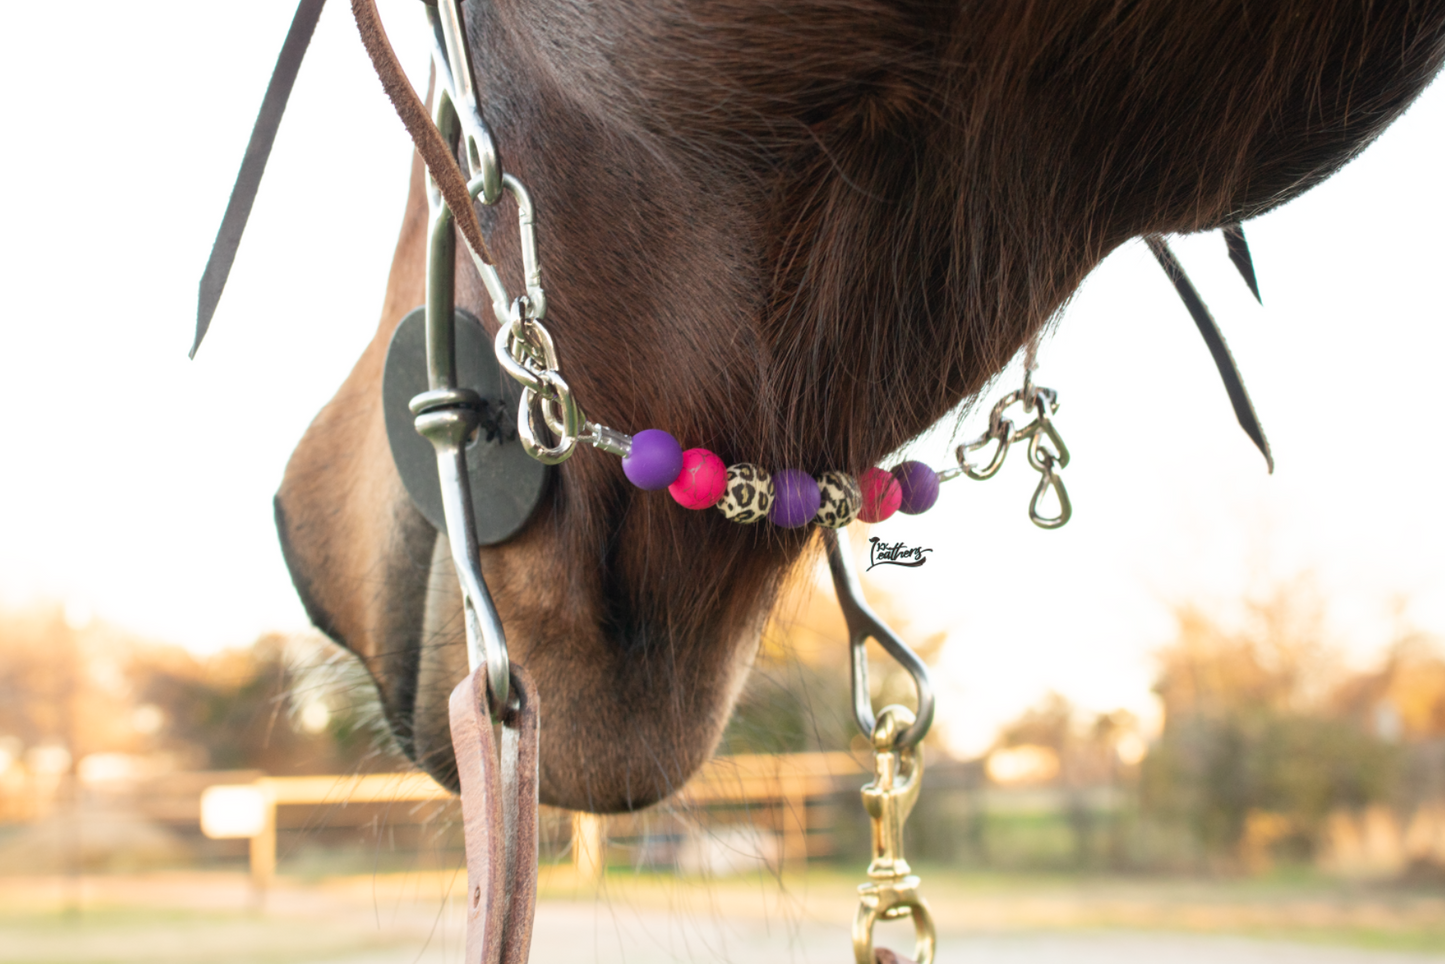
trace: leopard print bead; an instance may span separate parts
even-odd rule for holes
[[[816,478],[821,495],[821,504],[813,520],[821,526],[837,529],[842,528],[854,521],[862,505],[862,494],[858,483],[849,475],[836,471],[827,471]]]
[[[767,516],[774,498],[773,486],[770,474],[760,467],[749,463],[740,463],[728,467],[724,492],[716,507],[731,521],[746,524],[754,523]]]

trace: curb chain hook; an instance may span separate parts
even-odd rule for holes
[[[990,411],[988,430],[976,439],[958,445],[954,452],[959,467],[940,473],[941,480],[962,474],[976,480],[990,479],[1001,469],[1011,445],[1020,442],[1028,442],[1027,458],[1029,465],[1042,476],[1029,503],[1029,519],[1043,529],[1056,529],[1067,523],[1072,516],[1072,505],[1058,470],[1067,466],[1070,457],[1068,449],[1052,419],[1059,407],[1058,392],[1033,382],[1035,343],[1031,343],[1026,361],[1024,386],[1002,397]],[[1018,430],[1003,413],[1015,403],[1035,413],[1034,420]],[[1058,515],[1045,517],[1039,509],[1050,487],[1059,501]],[[991,444],[997,446],[988,462],[982,465],[971,462],[969,456]]]
[[[1051,410],[1057,410],[1057,398],[1051,391],[1040,388],[1036,402],[1037,417],[1027,450],[1029,464],[1042,476],[1029,503],[1030,520],[1037,526],[1047,530],[1059,528],[1068,522],[1072,514],[1072,504],[1061,477],[1055,469],[1067,467],[1070,457],[1069,451],[1051,419]],[[1060,504],[1058,514],[1051,517],[1042,515],[1039,507],[1051,486]],[[1046,439],[1053,444],[1053,449],[1044,443]]]

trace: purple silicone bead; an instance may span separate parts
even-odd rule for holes
[[[627,478],[638,488],[649,491],[665,489],[677,479],[683,469],[683,454],[679,442],[665,430],[647,429],[636,434],[633,438],[629,454],[622,458],[622,467]]]
[[[782,469],[773,474],[774,502],[769,514],[770,521],[781,527],[792,528],[803,526],[812,519],[817,512],[821,503],[821,493],[815,480],[808,473],[794,469]]]
[[[902,495],[899,511],[911,515],[921,514],[931,508],[936,502],[939,492],[938,474],[923,462],[909,460],[893,469],[892,473],[899,483]]]

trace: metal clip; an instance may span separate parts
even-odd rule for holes
[[[1038,469],[1042,476],[1030,501],[1029,508],[1030,519],[1036,526],[1048,530],[1057,529],[1068,522],[1072,514],[1071,502],[1066,489],[1059,474],[1054,471],[1053,460],[1046,453],[1044,464]],[[1043,516],[1040,511],[1041,502],[1050,487],[1054,489],[1060,504],[1059,513],[1053,517]]]
[[[536,235],[535,209],[530,194],[523,183],[511,174],[502,174],[502,185],[515,201],[518,209],[518,226],[525,288],[526,316],[529,320],[540,321],[546,317],[547,305],[545,290],[542,285],[539,253]],[[502,326],[510,325],[512,300],[495,265],[489,264],[468,248],[474,264],[491,298],[494,315]]]
[[[1057,391],[1046,387],[1034,386],[1031,369],[1026,369],[1024,389],[1011,392],[999,400],[991,411],[988,430],[977,439],[957,446],[954,454],[959,466],[939,474],[940,482],[962,474],[976,480],[989,479],[999,471],[1012,443],[1028,441],[1028,463],[1042,475],[1029,504],[1029,519],[1040,528],[1055,529],[1067,524],[1072,514],[1071,502],[1057,469],[1066,467],[1070,458],[1068,449],[1051,419],[1059,405]],[[1011,405],[1021,402],[1036,412],[1036,418],[1021,428],[1015,428],[1013,422],[1002,415]],[[1043,517],[1038,508],[1051,486],[1058,498],[1061,507],[1057,516]],[[992,443],[997,445],[987,465],[981,467],[969,462],[968,455]],[[1053,448],[1044,444],[1046,438]]]
[[[824,538],[836,594],[849,632],[854,719],[864,735],[873,738],[877,725],[872,709],[869,688],[866,642],[871,636],[908,672],[914,684],[918,702],[916,720],[910,716],[910,725],[897,736],[897,745],[901,747],[918,745],[931,726],[935,703],[930,674],[925,664],[868,606],[851,555],[841,541],[837,530],[825,529]]]
[[[904,856],[903,835],[904,825],[919,796],[923,771],[922,747],[900,745],[899,736],[915,723],[913,714],[903,706],[891,705],[881,711],[871,737],[875,754],[875,778],[862,790],[862,800],[872,825],[872,860],[867,872],[870,880],[858,888],[860,899],[852,930],[855,964],[875,964],[873,929],[879,920],[912,919],[915,931],[915,964],[932,964],[937,934],[927,903],[919,894],[920,878],[913,874]]]
[[[1035,421],[1020,432],[1020,437],[1027,437],[1029,441],[1027,452],[1030,465],[1042,475],[1029,504],[1029,519],[1038,527],[1048,530],[1059,528],[1068,522],[1072,513],[1071,501],[1062,480],[1055,468],[1067,467],[1070,458],[1069,451],[1051,420],[1051,410],[1057,409],[1057,399],[1044,396],[1046,390],[1040,389],[1035,402],[1038,415]],[[1052,517],[1043,516],[1038,509],[1050,486],[1054,489],[1060,505],[1059,513]],[[1053,450],[1044,444],[1045,439],[1053,443]]]

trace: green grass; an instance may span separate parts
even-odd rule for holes
[[[83,914],[64,914],[60,881],[0,879],[0,964],[300,964],[390,952],[410,961],[431,939],[446,895],[466,886],[457,871],[321,877],[319,867],[307,866],[305,876],[283,874],[263,913],[250,911],[244,877],[238,874],[198,873],[91,879]],[[1165,932],[1226,935],[1393,951],[1445,953],[1445,887],[1350,883],[1295,869],[1253,879],[962,871],[925,864],[917,867],[944,941],[979,934],[1041,932]],[[816,865],[805,875],[747,877],[701,881],[613,868],[600,889],[559,875],[543,877],[543,901],[581,901],[705,918],[754,919],[784,917],[845,928],[853,913],[861,870]],[[457,921],[443,926],[455,941]]]
[[[1445,888],[1342,881],[1296,867],[1260,877],[1208,877],[966,871],[915,863],[941,936],[1018,931],[1116,930],[1218,934],[1384,950],[1445,952]],[[861,871],[815,866],[804,876],[757,876],[685,883],[670,875],[612,868],[602,891],[608,898],[637,906],[678,907],[681,895],[696,892],[693,904],[715,907],[722,913],[739,914],[761,906],[793,906],[811,920],[848,920],[856,903],[856,885],[864,880]],[[543,890],[543,898],[595,900],[595,892],[568,882]]]
[[[0,961],[10,964],[212,964],[296,964],[395,945],[395,941],[377,940],[374,931],[324,921],[287,919],[243,913],[219,913],[160,907],[106,907],[86,910],[78,915],[56,911],[0,914]]]

